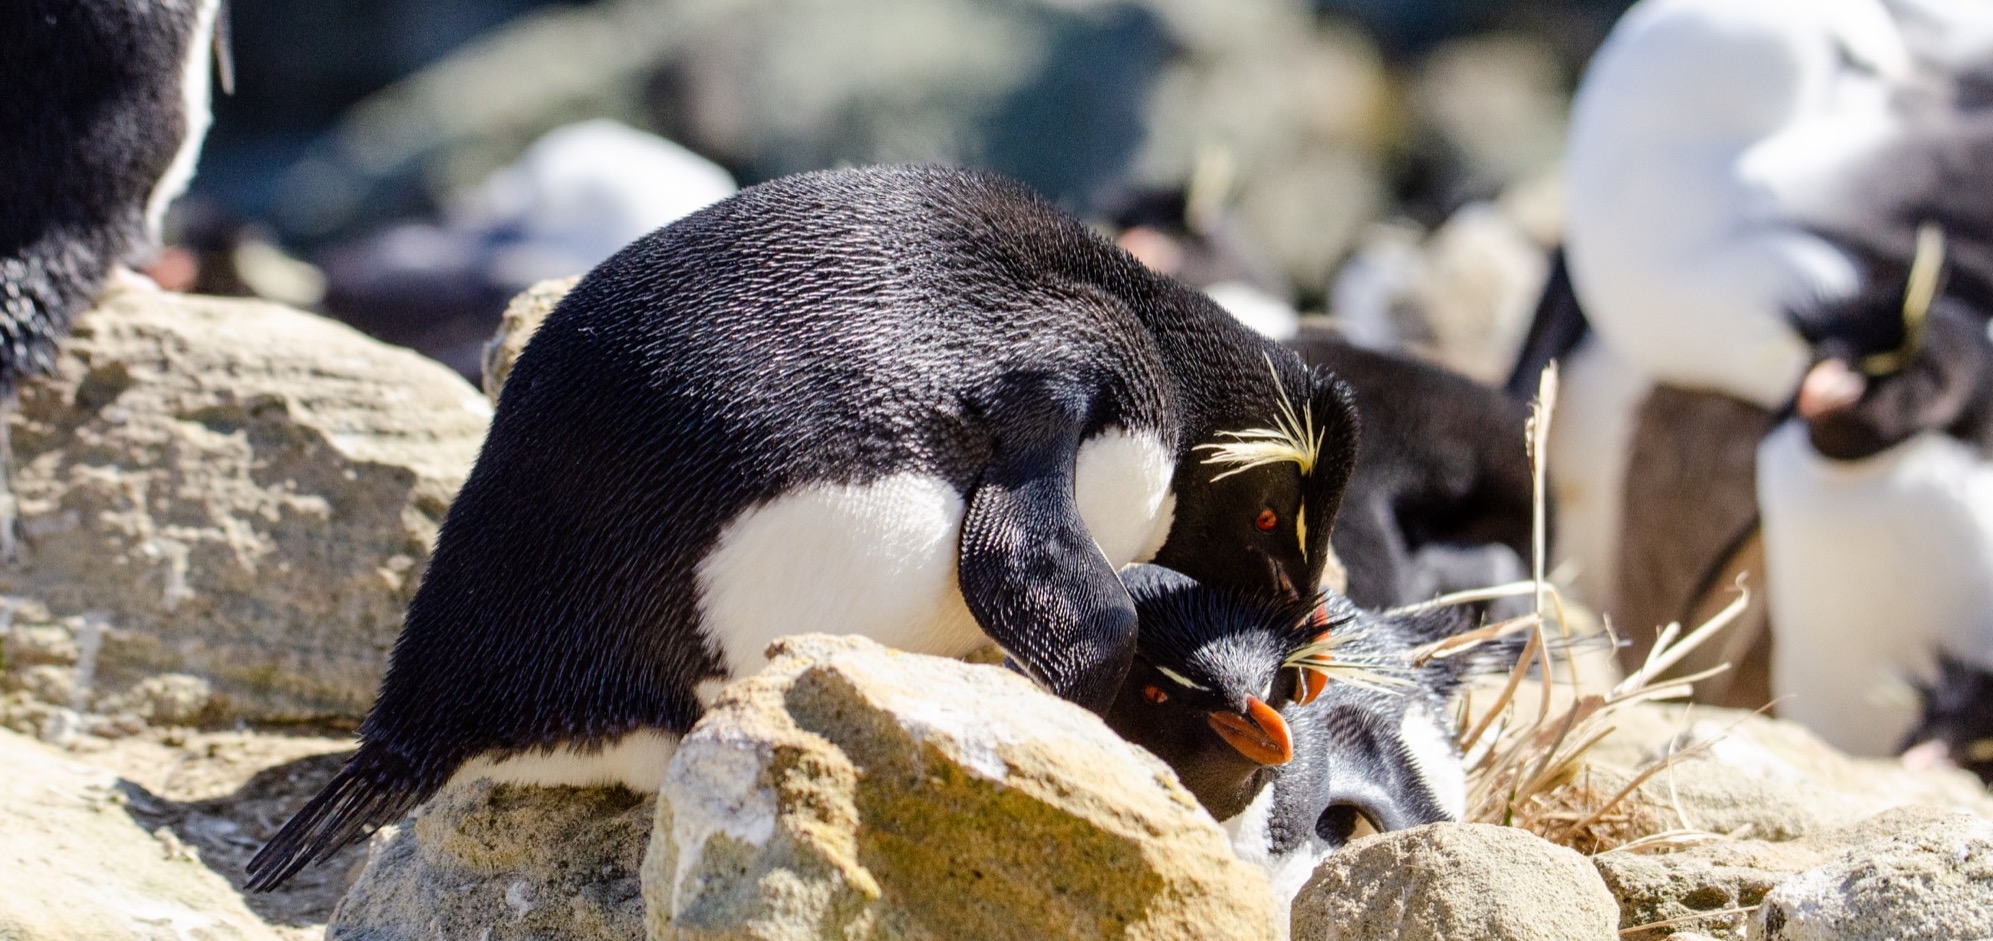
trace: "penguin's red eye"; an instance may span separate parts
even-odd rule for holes
[[[1278,524],[1277,514],[1272,509],[1263,509],[1255,521],[1256,528],[1263,532],[1272,532]]]
[[[1169,695],[1159,687],[1154,685],[1149,685],[1143,688],[1143,696],[1150,702],[1154,704],[1161,704],[1167,701]]]

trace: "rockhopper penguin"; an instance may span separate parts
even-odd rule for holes
[[[1239,856],[1264,867],[1281,902],[1290,901],[1323,857],[1366,830],[1387,831],[1460,818],[1465,804],[1465,773],[1454,746],[1447,701],[1470,671],[1513,664],[1512,645],[1490,645],[1470,656],[1414,663],[1413,649],[1472,627],[1463,609],[1441,609],[1397,615],[1365,611],[1333,592],[1306,603],[1276,603],[1207,586],[1161,566],[1136,565],[1122,572],[1142,618],[1136,657],[1107,721],[1119,734],[1158,755],[1226,829]]]
[[[115,267],[148,263],[159,248],[165,208],[187,185],[209,123],[210,57],[220,66],[225,89],[232,81],[226,45],[224,0],[0,0],[0,191],[0,559],[16,559],[15,508],[10,481],[12,456],[6,420],[20,379],[49,370],[74,316],[95,301]]]
[[[1137,614],[1116,570],[1150,558],[1228,590],[1297,596],[1318,583],[1355,446],[1356,418],[1346,387],[1237,323],[1205,297],[1156,274],[1020,186],[990,174],[903,165],[802,174],[751,188],[636,242],[586,276],[549,316],[506,382],[483,453],[448,515],[352,762],[250,862],[251,886],[261,890],[411,809],[457,775],[654,789],[674,742],[702,713],[702,687],[755,670],[770,638],[802,630],[863,634],[905,650],[956,656],[990,639],[1053,693],[1100,711],[1113,700],[1134,653]]]
[[[1769,677],[1779,712],[1854,755],[1888,754],[1918,720],[1905,677],[1944,679],[1938,656],[1993,671],[1993,468],[1978,453],[1986,422],[1986,316],[1993,311],[1993,189],[1985,168],[1993,163],[1993,6],[1947,0],[1639,0],[1600,46],[1575,94],[1565,158],[1568,212],[1560,299],[1547,297],[1539,339],[1572,342],[1548,468],[1560,496],[1559,545],[1582,561],[1578,588],[1595,606],[1613,608],[1630,443],[1653,385],[1729,396],[1779,417],[1755,452],[1753,470],[1772,630]]]
[[[5,0],[0,3],[0,161],[0,395],[11,395],[21,376],[48,370],[74,315],[95,301],[114,265],[141,266],[158,250],[165,209],[189,182],[210,118],[210,58],[218,61],[225,89],[231,81],[225,44],[223,0]]]

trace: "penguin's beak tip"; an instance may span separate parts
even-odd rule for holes
[[[1860,401],[1867,389],[1867,378],[1838,359],[1828,358],[1816,363],[1804,376],[1795,400],[1795,410],[1802,419],[1815,420],[1850,407]]]
[[[1286,764],[1293,759],[1292,737],[1287,724],[1274,709],[1255,697],[1247,697],[1244,713],[1212,712],[1207,721],[1216,733],[1244,756],[1258,764],[1273,766]]]

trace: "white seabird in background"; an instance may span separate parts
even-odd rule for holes
[[[541,280],[586,272],[637,238],[737,192],[735,182],[725,169],[674,142],[609,119],[593,119],[560,127],[539,138],[515,161],[480,184],[452,213],[451,228],[476,233],[495,242],[488,265],[496,281],[524,286]]]
[[[1573,290],[1594,332],[1571,356],[1551,463],[1563,502],[1559,503],[1561,547],[1586,563],[1595,602],[1609,605],[1626,447],[1636,410],[1652,382],[1717,392],[1778,412],[1806,385],[1802,414],[1768,436],[1759,452],[1758,483],[1775,638],[1772,677],[1779,709],[1848,751],[1881,755],[1899,747],[1915,716],[1912,698],[1888,693],[1929,672],[1935,648],[1993,669],[1993,476],[1956,405],[1985,396],[1967,362],[1993,358],[1984,330],[1954,330],[1961,316],[1983,325],[1993,293],[1993,117],[1974,65],[1993,61],[1993,12],[1954,0],[1641,0],[1616,25],[1577,89],[1567,149],[1567,261]],[[1883,430],[1833,458],[1821,454],[1822,427],[1852,415]],[[1921,257],[1950,274],[1946,297],[1911,298],[1911,271]],[[1926,314],[1952,326],[1920,344]]]

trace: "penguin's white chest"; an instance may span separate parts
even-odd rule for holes
[[[779,636],[811,632],[864,635],[896,649],[947,656],[965,655],[987,640],[965,604],[958,583],[958,545],[966,504],[963,495],[947,482],[926,474],[904,473],[858,485],[826,484],[799,489],[747,510],[730,522],[697,571],[703,629],[719,648],[732,677],[758,671],[769,643]],[[1084,442],[1076,454],[1074,497],[1081,517],[1107,560],[1116,568],[1152,557],[1167,536],[1173,505],[1168,485],[1174,468],[1171,452],[1156,436],[1112,429]]]
[[[1812,450],[1803,425],[1792,420],[1767,436],[1758,451],[1758,490],[1765,539],[1770,608],[1775,629],[1771,679],[1781,715],[1803,723],[1837,747],[1856,754],[1884,755],[1896,748],[1916,717],[1906,681],[1930,675],[1933,650],[1940,647],[1975,664],[1993,662],[1993,471],[1970,447],[1938,433],[1926,433],[1863,461],[1832,462]]]

